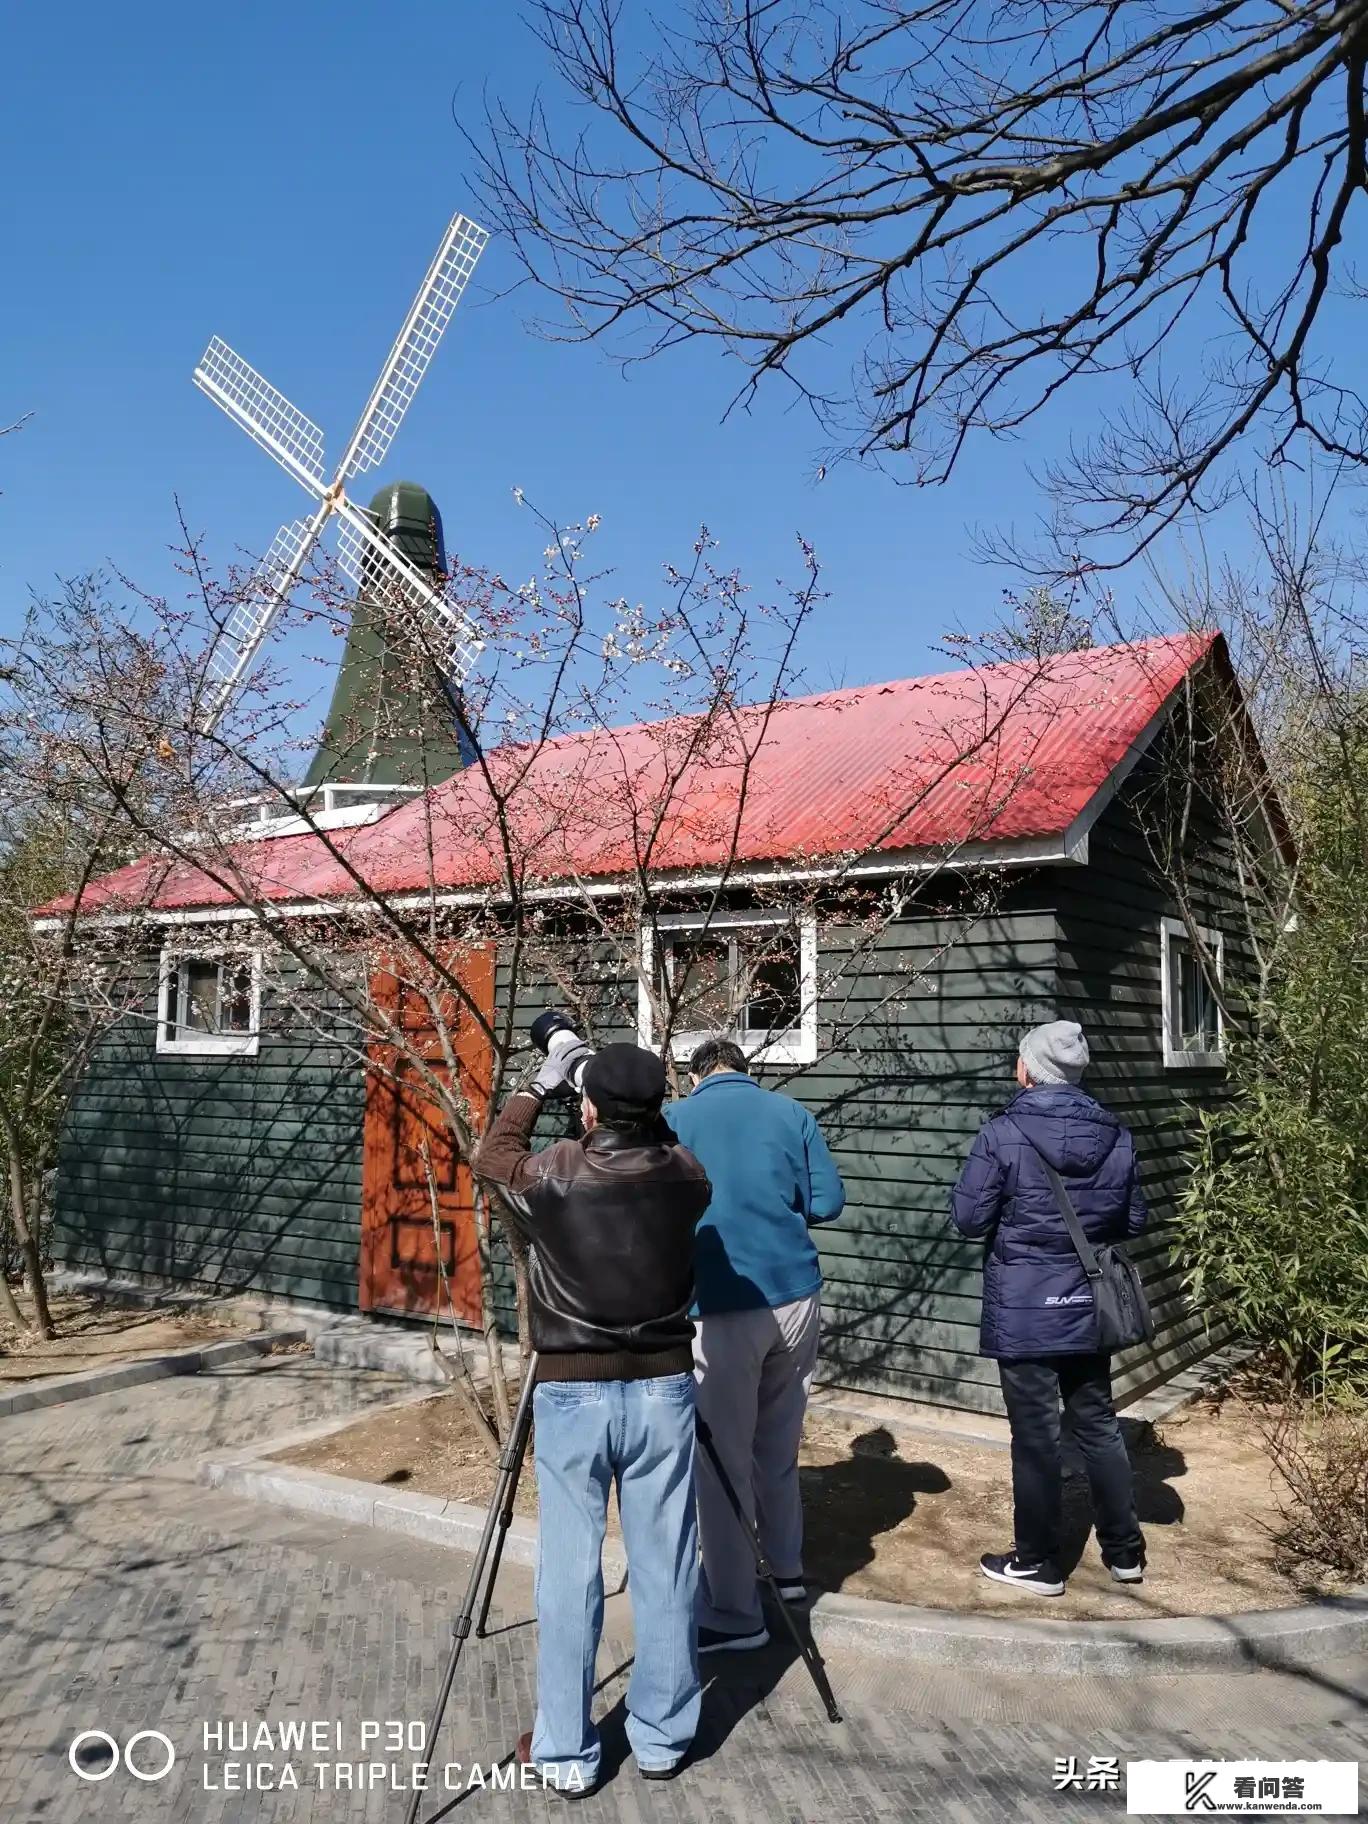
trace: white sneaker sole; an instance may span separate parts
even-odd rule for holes
[[[992,1570],[980,1564],[981,1574],[990,1579],[1030,1594],[1053,1597],[1063,1595],[1066,1587],[1064,1581],[1049,1583],[1036,1579],[1027,1579]]]
[[[727,1652],[757,1650],[768,1645],[770,1641],[768,1629],[762,1629],[753,1633],[735,1636],[698,1645],[700,1654],[720,1652]]]
[[[805,1600],[807,1595],[806,1585],[802,1583],[779,1583],[776,1587],[781,1598],[789,1602],[801,1602]]]

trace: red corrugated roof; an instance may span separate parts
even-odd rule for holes
[[[487,761],[513,827],[515,858],[528,884],[623,875],[647,861],[653,872],[863,856],[1062,837],[1102,789],[1184,678],[1220,636],[1182,635],[1064,655],[1036,664],[999,664],[809,696],[704,724],[692,718],[563,736],[537,749],[515,746],[493,751]],[[496,888],[505,877],[497,802],[481,769],[472,767],[380,821],[330,838],[376,891],[421,891],[429,884],[429,849],[438,886]],[[273,900],[342,898],[357,889],[320,839],[307,835],[241,844],[233,859],[259,895]],[[87,904],[150,904],[167,909],[233,903],[234,893],[184,864],[145,859],[98,882]]]

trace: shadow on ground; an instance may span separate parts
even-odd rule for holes
[[[879,1425],[850,1440],[850,1459],[824,1465],[806,1465],[799,1469],[805,1519],[805,1561],[812,1580],[828,1590],[839,1590],[848,1579],[874,1561],[876,1538],[893,1530],[914,1513],[919,1496],[946,1493],[952,1485],[946,1471],[932,1461],[908,1460],[899,1454],[897,1443],[889,1429]]]
[[[1183,1451],[1162,1441],[1149,1425],[1129,1426],[1123,1424],[1134,1477],[1137,1514],[1142,1530],[1182,1523],[1186,1510],[1182,1495],[1173,1484],[1188,1472]],[[1093,1521],[1085,1463],[1066,1435],[1061,1561],[1066,1576],[1079,1566],[1092,1531]]]
[[[772,1643],[762,1650],[738,1654],[705,1655],[702,1660],[703,1700],[698,1730],[682,1771],[708,1761],[722,1749],[727,1740],[750,1713],[763,1708],[801,1658],[778,1615],[771,1611],[766,1615]],[[632,1760],[627,1736],[625,1692],[605,1715],[599,1725],[602,1751],[601,1785],[612,1781]],[[830,1728],[834,1738],[841,1725],[826,1722],[816,1688],[809,1688],[804,1699],[819,1720],[813,1727]],[[791,1611],[806,1642],[811,1644],[811,1632],[803,1609]],[[630,1663],[611,1676],[629,1670]],[[839,1707],[841,1693],[834,1692]]]

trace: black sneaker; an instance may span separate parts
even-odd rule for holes
[[[769,1644],[770,1637],[767,1629],[763,1625],[758,1629],[740,1634],[700,1627],[698,1633],[698,1652],[703,1653],[717,1651],[748,1651],[760,1649]]]
[[[1121,1583],[1135,1584],[1143,1581],[1145,1560],[1142,1550],[1134,1549],[1128,1552],[1118,1553],[1108,1562],[1107,1566],[1113,1579]]]
[[[797,1579],[777,1581],[777,1590],[779,1595],[785,1602],[796,1603],[805,1602],[807,1595],[807,1589],[804,1581]]]
[[[991,1579],[1043,1596],[1062,1596],[1065,1591],[1065,1580],[1057,1565],[1047,1561],[1030,1564],[1023,1563],[1014,1552],[1001,1554],[984,1553],[979,1560],[981,1572]]]

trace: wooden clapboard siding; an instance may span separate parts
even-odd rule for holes
[[[1161,989],[1161,919],[1180,915],[1178,904],[1155,859],[1153,841],[1165,818],[1162,783],[1173,767],[1171,745],[1182,733],[1174,729],[1163,734],[1091,831],[1088,867],[1060,875],[1058,893],[1060,1015],[1077,1019],[1087,1031],[1093,1060],[1087,1086],[1132,1126],[1153,1226],[1133,1251],[1151,1292],[1158,1328],[1153,1346],[1120,1358],[1115,1384],[1122,1397],[1135,1396],[1208,1348],[1212,1338],[1183,1295],[1171,1251],[1171,1226],[1177,1197],[1185,1181],[1198,1110],[1227,1094],[1225,1071],[1165,1067],[1163,1055]],[[1229,841],[1214,810],[1199,799],[1192,806],[1192,826],[1184,849],[1189,907],[1197,923],[1224,933],[1226,982],[1234,991],[1250,969],[1246,930],[1239,913]]]
[[[156,957],[143,958],[139,1001],[104,1040],[79,1086],[68,1116],[59,1156],[52,1253],[60,1263],[123,1275],[141,1275],[224,1292],[267,1292],[350,1309],[356,1304],[363,1077],[346,1045],[327,1043],[312,1026],[286,1025],[265,989],[260,1050],[255,1057],[187,1057],[155,1052]]]
[[[882,931],[871,949],[836,927],[822,930],[818,966],[824,980],[855,962],[858,976],[832,984],[819,1009],[823,1058],[782,1083],[818,1116],[846,1183],[847,1204],[840,1222],[814,1230],[824,1267],[822,1378],[840,1385],[891,1392],[939,1403],[990,1409],[996,1404],[996,1370],[977,1356],[982,1247],[959,1237],[948,1221],[949,1192],[978,1127],[1009,1094],[1016,1037],[1022,1026],[1046,1017],[1054,1005],[1056,934],[1053,908],[1037,877],[1009,884],[993,917],[969,921],[931,911],[911,914]],[[849,1032],[852,1017],[886,1002],[871,1023]]]

